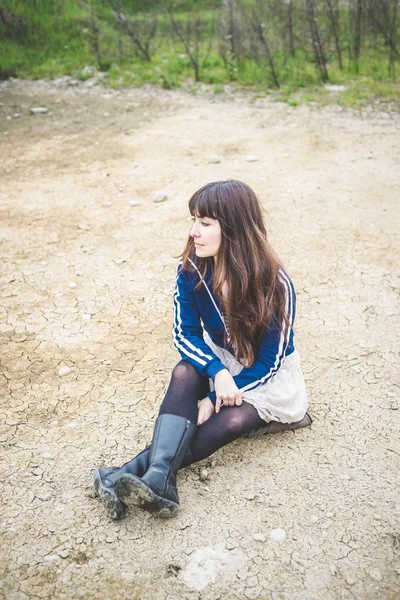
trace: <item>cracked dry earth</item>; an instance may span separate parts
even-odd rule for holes
[[[1,426],[2,458],[0,567],[4,599],[152,599],[391,600],[398,598],[400,573],[399,462],[399,272],[400,116],[393,112],[354,112],[336,107],[292,107],[248,94],[171,91],[146,88],[118,92],[82,84],[72,88],[51,82],[12,82],[1,87],[1,342]],[[301,354],[309,392],[313,428],[250,440],[241,439],[178,475],[182,510],[176,520],[158,520],[143,512],[131,510],[122,522],[109,521],[92,489],[90,475],[94,466],[122,463],[149,442],[157,410],[178,356],[171,343],[172,295],[176,263],[188,231],[187,198],[205,182],[232,177],[242,179],[255,188],[266,208],[271,238],[293,278],[298,292],[297,346]],[[169,194],[167,202],[155,204],[151,196],[160,188]],[[287,538],[279,542],[269,535],[276,528],[284,528]],[[29,116],[31,106],[47,106],[47,115]],[[207,163],[213,152],[222,156],[219,164]]]

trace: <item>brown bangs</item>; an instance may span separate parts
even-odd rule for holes
[[[218,185],[222,182],[216,182],[204,186],[192,196],[189,202],[189,211],[192,216],[197,216],[201,218],[207,217],[209,218],[218,219],[222,218],[218,209],[219,202],[218,201]]]

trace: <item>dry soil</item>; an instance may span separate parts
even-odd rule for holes
[[[229,89],[219,95],[147,88],[116,91],[62,79],[57,82],[9,82],[1,85],[0,192],[2,258],[1,275],[1,441],[6,449],[2,456],[0,569],[3,595],[8,599],[137,599],[393,600],[398,599],[400,566],[399,455],[399,275],[400,115],[394,112],[309,106],[293,107]],[[271,238],[295,283],[298,296],[296,341],[303,363],[314,422],[311,429],[250,440],[240,440],[179,474],[181,512],[176,519],[163,521],[133,509],[122,522],[109,521],[91,487],[90,474],[94,466],[123,463],[151,439],[152,426],[172,369],[179,358],[171,342],[172,300],[176,263],[188,232],[187,198],[205,182],[234,177],[245,181],[255,188],[265,207]],[[284,528],[287,538],[279,543],[269,535],[276,528]],[[166,202],[154,203],[151,196],[160,189],[169,194]],[[29,109],[46,106],[48,114],[32,116]],[[212,153],[222,157],[218,165],[207,162]],[[206,467],[209,476],[203,482],[198,475]]]

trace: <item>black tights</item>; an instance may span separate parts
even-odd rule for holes
[[[206,422],[199,426],[191,447],[194,462],[201,460],[212,454],[218,449],[247,433],[255,429],[265,426],[266,422],[260,418],[255,408],[244,401],[240,406],[229,407],[223,406],[218,414],[214,413]],[[177,364],[172,373],[170,384],[160,408],[159,414],[174,414],[184,417],[197,424],[198,407],[197,402],[205,397],[209,391],[208,379],[201,376],[191,364],[182,360]]]

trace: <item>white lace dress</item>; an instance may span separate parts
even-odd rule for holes
[[[302,372],[299,355],[296,350],[285,358],[276,374],[266,383],[251,391],[244,393],[243,400],[251,404],[257,409],[259,416],[267,422],[276,421],[284,423],[294,423],[300,421],[304,416],[308,407],[308,401],[303,372]],[[229,351],[218,346],[212,341],[208,334],[204,331],[204,340],[213,352],[221,361],[233,376],[238,375],[244,367]],[[214,391],[213,382],[210,378],[210,390]]]

